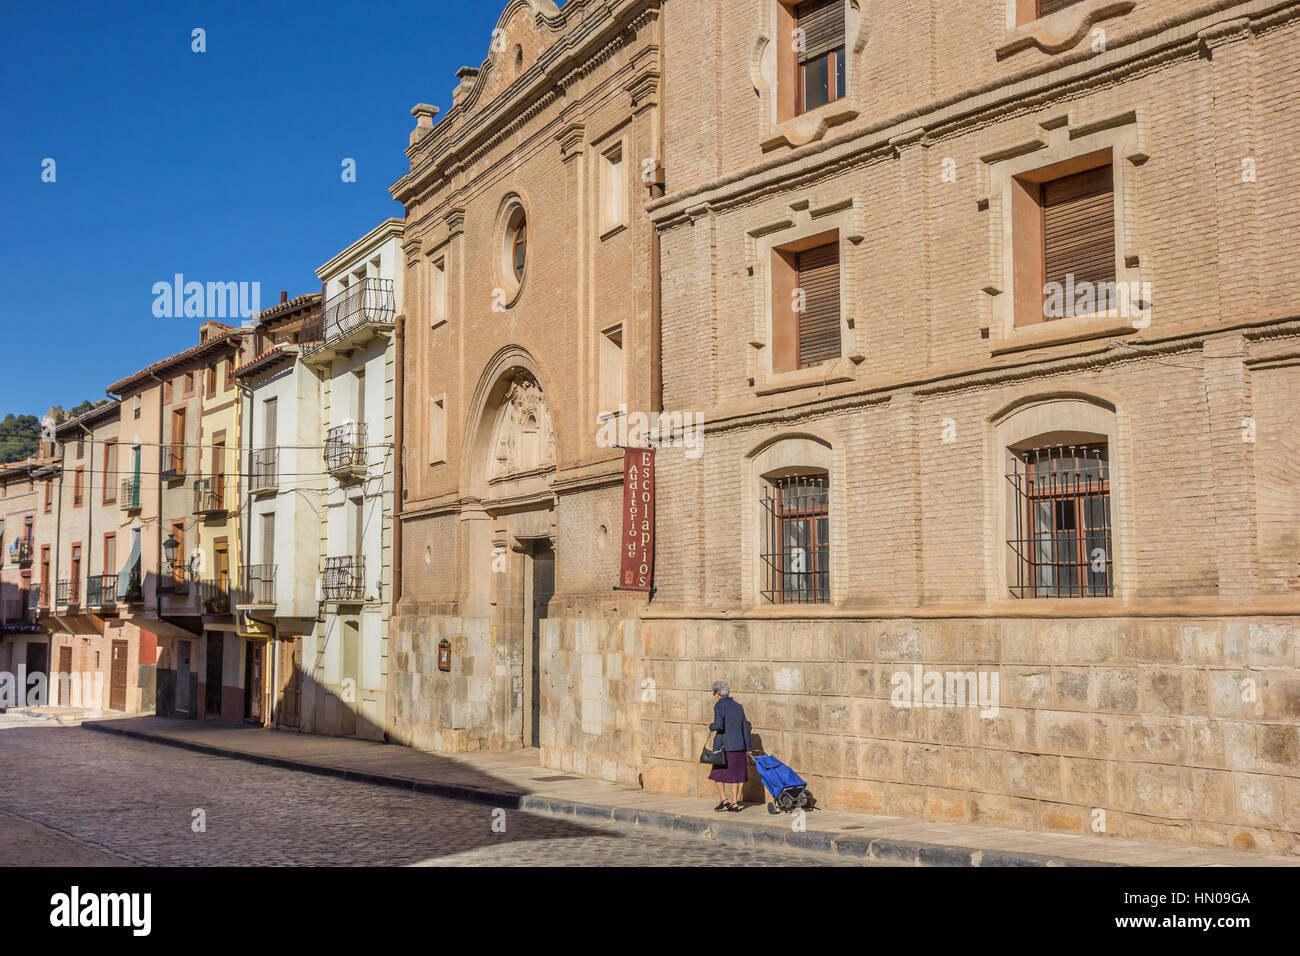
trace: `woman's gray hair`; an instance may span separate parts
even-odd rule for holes
[[[729,696],[730,690],[730,686],[726,681],[718,680],[713,683],[712,688],[713,693],[719,696],[724,697]]]

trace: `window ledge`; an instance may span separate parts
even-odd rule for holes
[[[999,341],[991,346],[990,355],[996,356],[1023,350],[1128,334],[1146,327],[1148,323],[1138,317],[1084,316],[1067,319],[1060,319],[1028,326],[1017,327],[1008,338]]]
[[[621,222],[605,228],[599,235],[599,238],[602,242],[610,238],[627,229],[627,222]]]
[[[1046,53],[1058,53],[1077,45],[1096,21],[1128,13],[1136,7],[1138,0],[1085,0],[1085,1],[1044,17],[1039,18],[1009,30],[1004,40],[996,49],[997,56],[1001,58],[1035,45]]]
[[[448,320],[446,317],[441,317],[433,320],[430,327],[431,331],[436,330],[447,324]]]
[[[768,395],[802,388],[827,385],[842,382],[853,381],[856,377],[852,369],[844,367],[844,359],[833,359],[819,365],[794,371],[777,373],[755,379],[754,390],[756,395]]]
[[[784,146],[797,147],[822,139],[830,129],[855,119],[861,112],[850,105],[850,100],[846,97],[831,102],[777,124],[773,127],[770,135],[761,142],[761,147],[764,152]]]

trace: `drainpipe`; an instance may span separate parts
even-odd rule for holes
[[[243,466],[252,467],[252,447],[254,408],[253,389],[235,378],[236,389],[242,393],[240,430],[245,438],[239,477],[236,487],[240,507],[236,509],[236,515],[243,514],[244,495],[241,489],[244,475]],[[268,627],[267,653],[263,665],[263,682],[271,676],[268,713],[262,713],[263,725],[268,726],[269,713],[274,713],[274,695],[275,683],[272,668],[275,657],[274,648],[278,641],[278,628],[273,615],[270,621],[257,620]],[[249,509],[239,535],[243,551],[240,564],[241,571],[246,581],[250,565],[252,524],[251,496],[248,498]],[[254,358],[258,354],[254,345]]]
[[[394,430],[395,470],[393,486],[394,504],[393,508],[392,555],[393,578],[392,585],[392,605],[390,616],[396,616],[398,603],[402,595],[402,563],[403,545],[401,516],[404,490],[404,385],[405,315],[397,315],[395,321],[395,371]]]
[[[662,324],[660,238],[654,223],[650,221],[651,297],[651,412],[663,412],[662,351]],[[654,108],[653,124],[655,173],[650,185],[650,200],[661,198],[666,194],[663,149],[663,120],[664,108],[663,99],[664,55],[662,37],[663,24],[661,19],[658,26],[661,35],[658,45],[658,70],[660,79],[657,104]]]
[[[158,432],[157,445],[159,457],[159,470],[156,501],[157,505],[155,518],[156,528],[156,558],[160,567],[163,554],[162,545],[162,519],[163,483],[161,479],[164,429],[164,409],[163,405],[164,383],[155,373],[150,372],[149,376],[159,384],[159,399]],[[158,582],[155,580],[154,597],[154,608],[157,619],[162,621],[161,604],[158,594]],[[146,576],[146,569],[143,565],[143,552],[142,550],[141,585],[143,591]],[[146,599],[145,604],[147,611],[148,603]]]

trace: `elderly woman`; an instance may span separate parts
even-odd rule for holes
[[[724,681],[717,681],[711,686],[715,702],[714,719],[708,730],[718,732],[727,758],[727,765],[715,767],[708,777],[717,784],[720,801],[714,810],[721,812],[727,811],[738,812],[743,808],[740,799],[741,785],[747,781],[747,757],[751,728],[745,717],[743,707],[730,696],[729,684]],[[728,800],[725,786],[731,785],[732,798]]]

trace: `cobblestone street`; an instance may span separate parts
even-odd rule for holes
[[[121,739],[17,715],[0,717],[0,865],[418,865],[442,866],[511,865],[694,866],[865,865],[858,861],[730,847],[699,838],[506,811],[504,833],[493,832],[493,807],[209,756],[139,741]],[[194,826],[200,815],[205,826],[201,833]]]

